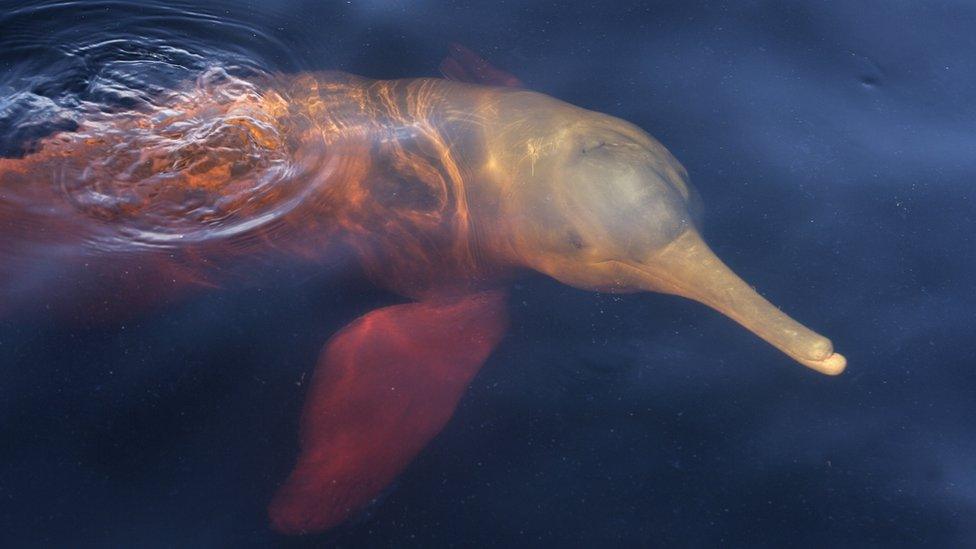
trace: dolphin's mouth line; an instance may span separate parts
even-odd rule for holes
[[[660,269],[639,263],[614,259],[593,262],[611,266],[618,274],[616,284],[621,288],[632,288],[682,296],[705,304],[740,324],[804,366],[828,375],[837,375],[846,368],[846,359],[840,354],[834,352],[830,340],[798,323],[770,303],[736,275],[715,256],[695,231],[688,231],[648,259],[648,263],[660,263]]]

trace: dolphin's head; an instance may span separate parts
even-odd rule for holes
[[[551,135],[528,140],[524,145],[506,205],[509,220],[515,225],[510,237],[521,258],[531,267],[575,287],[600,291],[629,292],[651,289],[644,284],[621,276],[620,264],[636,265],[666,248],[680,236],[695,227],[696,197],[687,184],[685,170],[666,149],[641,130],[619,119],[580,110],[575,121],[553,127]]]
[[[697,196],[687,182],[687,172],[662,145],[634,125],[612,117],[559,104],[554,117],[540,116],[538,107],[528,120],[509,126],[509,143],[517,143],[500,207],[508,245],[516,262],[577,288],[616,292],[652,291],[685,296],[705,304],[729,316],[804,365],[824,373],[837,374],[846,366],[845,358],[833,352],[831,342],[788,317],[754,291],[718,259],[701,238],[696,226]]]

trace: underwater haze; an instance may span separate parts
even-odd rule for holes
[[[15,2],[0,3],[0,158],[21,159],[48,135],[79,130],[86,115],[106,116],[147,103],[187,81],[227,82],[315,71],[341,71],[373,79],[435,77],[452,44],[462,44],[535,91],[629,121],[657,138],[683,163],[705,206],[700,229],[715,253],[776,306],[826,335],[849,362],[844,374],[826,377],[801,366],[716,311],[680,297],[649,293],[619,295],[578,290],[537,273],[518,278],[507,301],[511,325],[440,433],[365,510],[326,532],[287,537],[271,528],[266,507],[299,456],[299,417],[317,355],[328,337],[360,315],[404,300],[369,283],[355,263],[337,255],[327,263],[265,266],[242,283],[148,306],[158,287],[136,280],[124,293],[92,296],[54,262],[0,265],[9,303],[0,303],[0,547],[644,547],[976,546],[976,129],[976,3],[959,1],[535,2],[340,1],[188,2],[133,1]],[[141,246],[187,234],[180,212],[132,238]],[[263,171],[256,181],[278,181],[259,149],[251,159]],[[249,217],[221,228],[223,237],[249,224]],[[122,236],[113,233],[100,242],[113,248]]]

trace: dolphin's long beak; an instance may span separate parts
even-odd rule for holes
[[[663,249],[638,265],[631,265],[637,273],[641,289],[674,294],[693,299],[709,306],[734,320],[805,366],[828,375],[838,375],[846,366],[846,357],[834,352],[831,341],[800,324],[785,314],[761,296],[730,269],[715,255],[695,230],[688,230]]]

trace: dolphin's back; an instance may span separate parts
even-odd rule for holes
[[[337,72],[265,76],[250,81],[215,70],[184,86],[127,109],[82,105],[72,115],[78,128],[53,134],[33,144],[25,157],[0,159],[0,309],[20,300],[33,303],[57,281],[93,279],[112,290],[134,281],[140,292],[163,285],[216,286],[266,265],[278,270],[284,262],[330,262],[339,252],[353,250],[376,280],[409,295],[422,293],[422,286],[470,276],[480,268],[469,235],[471,216],[466,200],[472,167],[483,163],[478,154],[484,120],[476,108],[491,88],[437,79],[375,81]]]
[[[72,115],[78,128],[48,136],[31,145],[29,153],[20,158],[0,158],[0,312],[20,304],[38,305],[52,292],[74,295],[90,291],[81,281],[97,282],[111,292],[133,280],[141,293],[165,292],[164,286],[219,285],[261,263],[279,269],[283,259],[318,262],[329,260],[338,195],[328,190],[355,168],[356,159],[329,157],[322,139],[316,139],[306,105],[292,105],[284,79],[265,78],[251,82],[218,71],[129,109],[112,109],[82,104]]]

